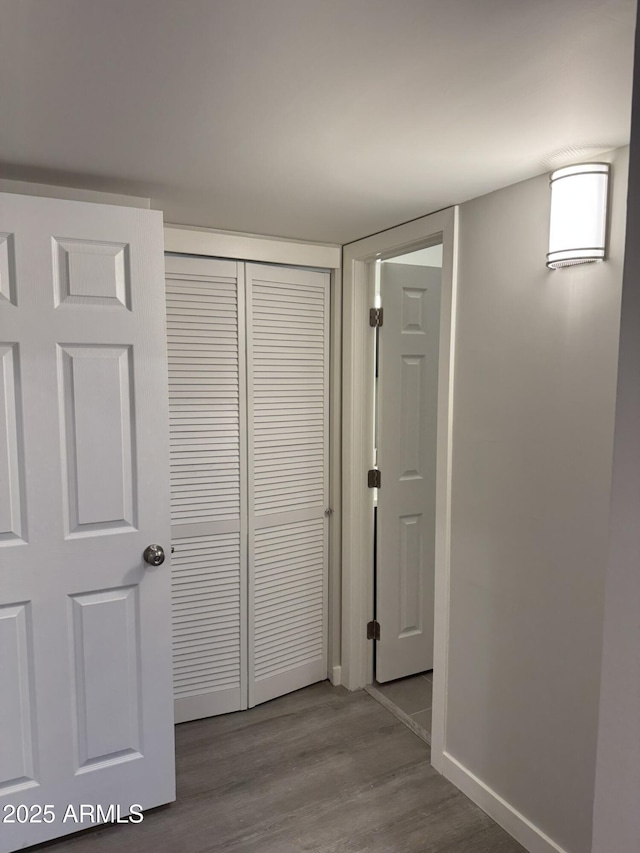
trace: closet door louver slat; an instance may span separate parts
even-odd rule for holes
[[[327,564],[327,520],[324,514],[328,492],[328,365],[329,273],[250,264],[246,265],[247,313],[248,393],[252,403],[248,416],[249,448],[249,707],[326,678]]]
[[[242,265],[231,261],[166,256],[167,325],[169,362],[172,539],[175,550],[172,561],[172,587],[174,654],[174,690],[176,722],[238,710],[246,707],[246,509],[243,513],[245,471],[246,395]]]

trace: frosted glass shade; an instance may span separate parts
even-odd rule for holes
[[[583,263],[601,261],[605,258],[608,180],[610,166],[606,163],[590,163],[565,167],[553,172],[550,179],[551,193],[551,208],[549,246],[547,257],[547,266],[552,269]]]

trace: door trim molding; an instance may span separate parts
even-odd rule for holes
[[[339,269],[341,265],[341,247],[337,245],[305,242],[265,236],[164,223],[165,252],[209,256],[262,263],[272,263],[286,265]]]
[[[374,304],[369,262],[443,242],[443,255],[438,385],[435,572],[435,608],[432,763],[440,772],[444,769],[449,623],[451,491],[451,465],[457,254],[458,207],[452,207],[346,245],[343,249],[343,433],[343,503],[349,510],[343,518],[342,577],[342,684],[351,690],[362,688],[373,681],[373,642],[366,639],[365,625],[373,617],[373,493],[366,486],[366,472],[372,466],[371,451],[373,442],[363,438],[373,435],[373,370],[374,336],[368,321],[368,309]]]
[[[342,449],[341,434],[342,412],[342,248],[336,245],[306,242],[273,237],[165,223],[164,228],[164,252],[252,262],[317,268],[330,271],[330,405],[329,428],[329,499],[332,512],[329,519],[328,618],[327,677],[335,684],[340,684],[342,587],[341,577],[342,541]]]
[[[450,781],[517,841],[530,853],[567,853],[567,851],[547,835],[524,815],[449,753],[445,751],[441,757],[442,767],[435,767]]]

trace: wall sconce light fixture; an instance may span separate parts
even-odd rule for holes
[[[550,175],[551,197],[551,209],[549,243],[549,251],[547,255],[547,267],[554,269],[578,264],[601,261],[605,258],[608,183],[610,165],[606,163],[589,163],[565,167],[555,171]]]

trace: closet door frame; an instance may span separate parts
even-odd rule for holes
[[[327,676],[334,685],[341,685],[341,650],[342,590],[341,556],[342,548],[342,512],[341,491],[342,469],[341,434],[342,366],[342,249],[337,245],[299,242],[245,234],[165,224],[164,230],[165,252],[214,258],[319,269],[330,272],[329,425],[329,505],[328,600]]]

